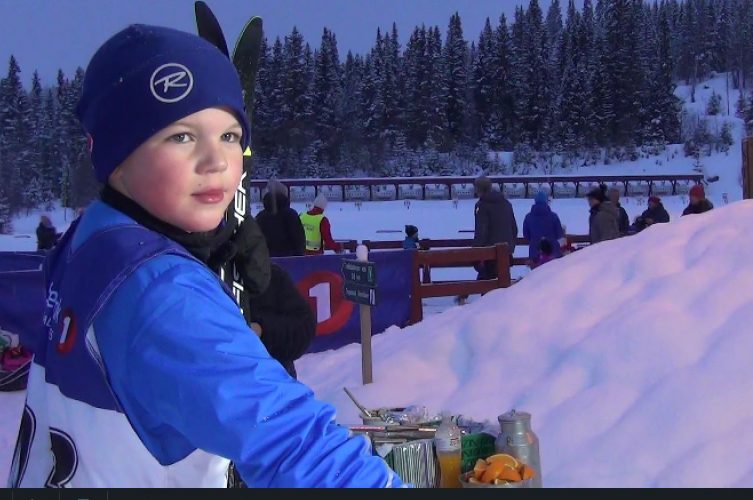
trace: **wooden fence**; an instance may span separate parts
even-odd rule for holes
[[[510,273],[511,266],[527,266],[527,258],[514,257],[510,258],[508,247],[505,243],[490,247],[473,247],[473,239],[427,239],[419,240],[420,251],[415,252],[412,275],[411,312],[410,323],[414,324],[423,318],[423,298],[451,297],[484,293],[497,288],[506,288],[512,285]],[[431,276],[432,268],[467,268],[486,260],[497,260],[498,278],[489,280],[462,280],[445,282],[433,280]],[[365,240],[361,242],[371,250],[389,250],[402,249],[402,241],[393,240],[387,241]],[[569,246],[590,243],[589,235],[566,235]],[[354,252],[358,242],[354,240],[342,241],[345,249]],[[528,246],[528,240],[517,237],[516,246]]]
[[[423,299],[435,297],[446,297],[486,293],[497,288],[508,288],[511,284],[509,250],[507,244],[501,244],[491,247],[483,247],[417,251],[414,255],[412,271],[412,283],[410,323],[415,324],[423,319]],[[470,266],[478,262],[495,260],[497,264],[497,275],[495,279],[479,280],[469,280],[445,282],[427,282],[427,271],[433,267],[447,267]],[[423,280],[420,275],[423,270]]]
[[[703,180],[703,174],[670,174],[666,175],[639,175],[541,176],[489,176],[490,181],[504,190],[506,185],[515,186],[522,186],[522,191],[514,197],[529,198],[543,188],[548,189],[551,196],[560,197],[555,186],[571,186],[572,193],[575,197],[582,196],[594,185],[602,183],[611,186],[622,186],[622,195],[629,195],[631,184],[645,187],[644,194],[659,194],[674,195],[679,194],[678,184],[682,184],[686,188]],[[346,187],[364,186],[368,191],[361,201],[373,201],[381,198],[374,196],[374,188],[382,186],[395,186],[395,199],[402,200],[400,186],[418,186],[421,190],[420,199],[427,199],[427,186],[446,186],[448,195],[445,199],[453,199],[453,186],[472,186],[476,177],[462,176],[439,176],[434,177],[368,178],[295,179],[279,179],[286,187],[314,187],[314,195],[319,194],[323,187],[338,188],[337,198],[344,201],[348,199]],[[260,191],[265,188],[267,180],[250,180],[250,187]],[[659,193],[658,186],[668,184],[667,189]]]

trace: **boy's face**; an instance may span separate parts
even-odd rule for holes
[[[208,108],[181,119],[158,132],[140,146],[114,171],[109,180],[112,186],[136,202],[154,216],[188,232],[201,232],[213,230],[219,225],[240,181],[242,169],[242,151],[240,142],[242,128],[233,114],[219,108]]]

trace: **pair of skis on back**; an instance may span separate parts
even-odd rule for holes
[[[236,42],[232,55],[229,52],[225,36],[217,19],[207,4],[202,1],[197,1],[194,6],[198,35],[213,44],[232,61],[239,74],[244,94],[245,111],[250,124],[254,100],[254,91],[263,34],[261,18],[255,16],[249,19]],[[251,152],[250,148],[244,151],[242,177],[235,194],[234,201],[230,206],[225,216],[226,223],[233,223],[233,218],[239,226],[249,213],[250,209],[249,194],[249,182],[251,174]],[[243,304],[242,299],[245,293],[240,277],[232,261],[223,265],[220,272],[220,277],[231,289],[238,305]]]

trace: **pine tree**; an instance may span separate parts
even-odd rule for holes
[[[321,45],[316,55],[314,64],[313,101],[312,101],[315,137],[318,141],[319,149],[315,148],[315,155],[318,162],[329,166],[328,176],[334,176],[334,166],[340,161],[340,149],[342,142],[342,130],[338,108],[341,98],[341,82],[340,65],[335,34],[324,27]]]
[[[450,151],[466,141],[466,135],[467,81],[466,57],[468,48],[463,36],[461,18],[457,12],[451,17],[443,51],[444,73],[443,78],[445,94],[444,107],[445,127],[444,142],[441,147],[445,151]]]
[[[43,179],[44,201],[49,207],[55,199],[59,199],[59,195],[60,169],[59,165],[60,159],[59,148],[59,144],[57,136],[58,131],[53,125],[59,123],[58,116],[58,108],[55,98],[54,90],[50,87],[46,92],[40,124],[41,162]]]
[[[251,129],[252,148],[254,155],[269,158],[273,153],[273,142],[271,136],[271,123],[275,112],[270,105],[271,94],[273,90],[272,71],[271,51],[267,40],[264,36],[261,41],[254,95],[254,101],[251,120]]]
[[[0,153],[3,163],[4,177],[3,181],[5,193],[12,212],[26,206],[24,199],[24,189],[31,179],[33,172],[33,166],[30,161],[29,148],[31,137],[30,133],[32,125],[29,106],[29,101],[20,79],[21,70],[14,56],[10,56],[8,75],[3,82],[3,98],[1,110],[2,121],[1,126],[3,138],[3,149]]]
[[[562,12],[559,0],[553,0],[549,7],[546,17],[546,41],[549,48],[549,56],[550,74],[554,81],[559,81],[563,74],[564,70],[564,58],[560,56],[559,52],[562,44],[563,25]]]
[[[428,120],[430,125],[428,135],[427,149],[431,150],[441,145],[444,139],[446,121],[444,104],[448,91],[444,76],[446,69],[442,53],[442,42],[440,28],[436,25],[427,35],[427,58],[429,62],[428,73],[429,77],[425,84],[427,88],[424,92],[429,95],[429,101]]]
[[[31,125],[29,145],[27,145],[30,168],[30,176],[27,180],[25,196],[26,200],[25,207],[30,208],[36,207],[39,203],[52,201],[45,198],[46,190],[44,184],[46,165],[43,164],[43,152],[46,147],[47,134],[43,127],[45,118],[42,85],[39,75],[35,70],[32,80],[32,87],[29,97],[29,109]]]
[[[471,86],[473,95],[475,110],[471,119],[473,125],[472,140],[476,143],[482,139],[486,142],[492,134],[491,127],[491,118],[494,99],[495,84],[494,79],[497,75],[495,64],[495,39],[489,18],[487,18],[480,36],[473,63]]]
[[[375,45],[365,62],[365,69],[361,87],[363,117],[364,137],[378,166],[382,166],[380,161],[385,153],[385,142],[383,134],[383,126],[386,120],[386,109],[383,101],[384,93],[380,90],[384,83],[384,41],[380,29],[378,29]]]
[[[362,102],[361,89],[364,76],[364,61],[362,55],[355,55],[349,51],[343,69],[343,90],[341,108],[344,141],[343,146],[343,163],[340,169],[349,169],[360,168],[363,162],[360,154],[363,150],[362,145],[363,132],[361,119],[362,115],[361,106]]]
[[[561,59],[559,63],[563,68],[562,81],[556,114],[557,119],[555,126],[558,141],[563,147],[565,151],[574,152],[583,144],[588,132],[588,111],[583,109],[583,104],[587,97],[587,86],[588,81],[585,39],[581,28],[582,20],[580,14],[576,11],[574,0],[569,0],[566,22],[558,54]]]
[[[93,169],[88,152],[86,137],[82,128],[75,115],[75,107],[80,97],[83,88],[84,70],[80,66],[76,71],[74,78],[70,83],[66,104],[70,111],[69,113],[70,121],[65,124],[68,128],[68,135],[70,139],[69,150],[69,155],[71,183],[71,191],[70,206],[76,208],[84,206],[98,196],[99,185],[94,175]]]
[[[691,0],[687,0],[682,4],[680,16],[680,29],[681,29],[679,41],[681,48],[678,63],[678,77],[685,80],[685,84],[689,84],[696,73],[697,69],[696,65],[697,47],[697,32],[696,13]]]
[[[283,49],[283,72],[281,76],[282,92],[282,131],[276,138],[281,146],[281,155],[290,158],[296,158],[309,143],[310,139],[309,127],[311,123],[308,119],[311,113],[311,106],[309,90],[309,69],[307,60],[310,56],[307,52],[303,37],[295,26],[290,35],[286,36]],[[285,175],[293,174],[295,165],[289,163]]]
[[[515,10],[514,20],[511,29],[511,77],[512,99],[515,119],[513,123],[512,136],[514,144],[528,140],[528,136],[524,132],[522,118],[526,113],[527,96],[529,92],[528,70],[526,56],[526,38],[527,24],[525,10],[519,6]]]
[[[59,176],[55,184],[56,188],[55,196],[60,200],[63,207],[71,207],[72,164],[71,143],[72,138],[70,134],[70,127],[67,125],[74,120],[73,113],[73,109],[70,104],[71,100],[69,87],[70,85],[62,70],[59,70],[57,76],[57,100],[59,108],[57,113],[56,132],[57,141],[55,149],[58,156],[57,161],[58,166],[57,171]]]
[[[669,9],[665,5],[660,9],[657,34],[658,52],[656,64],[652,69],[650,93],[647,102],[649,107],[647,128],[645,132],[646,140],[653,144],[662,144],[678,142],[680,133],[679,114],[681,107],[679,100],[674,94],[675,85],[673,78],[674,74],[671,44],[671,33],[669,21]]]
[[[585,93],[581,102],[581,113],[584,117],[585,123],[583,142],[585,146],[592,147],[596,144],[598,135],[596,114],[596,97],[598,60],[596,48],[596,42],[595,23],[593,5],[591,0],[584,0],[581,18],[578,41],[578,52],[580,56],[580,72],[582,76]]]
[[[712,91],[712,94],[709,99],[707,103],[706,112],[707,115],[712,115],[712,116],[720,114],[721,110],[721,100],[722,100],[721,96],[714,91]]]
[[[732,24],[730,9],[729,0],[721,0],[720,9],[716,29],[717,35],[715,39],[713,66],[716,71],[729,71]]]
[[[426,26],[414,30],[407,44],[404,56],[405,94],[405,140],[407,148],[418,149],[426,142],[429,128],[429,111],[431,96],[430,88],[428,84],[430,80],[429,69],[430,63],[427,44],[427,35]]]
[[[745,114],[748,104],[744,91],[740,91],[736,104],[736,114],[735,116],[739,118],[744,119]]]
[[[515,120],[512,75],[512,47],[506,18],[504,14],[500,17],[499,24],[494,33],[493,58],[491,64],[493,72],[491,79],[492,92],[491,101],[491,110],[487,134],[487,141],[492,149],[511,148],[514,142],[514,124]]]
[[[382,64],[382,84],[379,89],[382,94],[381,100],[384,106],[384,114],[383,131],[390,148],[395,146],[397,136],[402,127],[403,113],[402,90],[402,62],[400,56],[400,47],[397,27],[394,22],[389,36],[384,36],[381,56]]]
[[[551,106],[551,82],[549,74],[548,51],[543,15],[537,0],[531,0],[526,15],[526,28],[524,32],[523,49],[523,63],[526,75],[526,92],[522,97],[522,112],[520,116],[523,132],[523,138],[535,148],[539,149],[545,146],[548,139],[548,123]]]

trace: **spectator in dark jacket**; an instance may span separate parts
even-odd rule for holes
[[[41,215],[39,224],[36,229],[37,241],[38,242],[37,249],[40,250],[51,250],[57,242],[61,235],[56,229],[47,215]]]
[[[307,301],[298,290],[286,271],[272,262],[270,283],[266,290],[259,294],[248,296],[248,303],[243,309],[246,320],[258,335],[272,357],[279,361],[292,377],[297,378],[294,362],[306,352],[316,333],[316,320],[313,312]]]
[[[403,242],[403,249],[419,249],[419,243],[418,228],[413,225],[406,225],[405,230],[406,236]]]
[[[610,188],[608,194],[609,199],[614,206],[618,209],[618,227],[620,235],[626,235],[630,228],[630,224],[628,214],[624,208],[620,203],[620,190],[616,188]]]
[[[493,190],[491,181],[487,177],[483,176],[475,180],[474,185],[479,199],[475,206],[475,219],[474,246],[478,247],[495,245],[499,243],[507,243],[511,258],[516,244],[518,228],[512,206],[500,191]],[[490,279],[497,274],[496,262],[488,261],[484,265],[478,267],[479,279]]]
[[[593,244],[603,241],[615,239],[620,236],[618,223],[619,213],[617,207],[607,199],[603,189],[597,188],[591,191],[587,196],[590,207],[589,230],[590,242]]]
[[[548,203],[548,198],[547,194],[543,192],[536,193],[534,204],[531,209],[530,213],[525,216],[523,227],[523,237],[529,241],[529,260],[532,264],[537,262],[539,255],[541,238],[546,238],[549,243],[553,245],[552,252],[553,258],[558,258],[562,255],[559,242],[564,236],[561,222],[557,214],[552,211]]]
[[[304,230],[297,212],[290,207],[290,202],[286,187],[277,180],[270,180],[267,186],[267,192],[263,198],[264,209],[256,215],[256,220],[265,238],[269,253],[273,257],[302,256],[305,250],[305,241]]]
[[[689,205],[684,210],[682,216],[688,215],[704,213],[713,209],[713,204],[706,198],[704,189],[702,185],[698,184],[690,188],[689,197]]]
[[[663,205],[660,198],[656,196],[650,196],[648,203],[648,209],[643,212],[641,216],[637,217],[633,228],[635,232],[639,232],[656,223],[666,223],[670,222],[670,216]]]
[[[316,322],[312,309],[283,269],[270,261],[264,238],[254,218],[246,218],[232,236],[214,251],[208,263],[209,267],[217,271],[224,262],[233,259],[246,292],[245,300],[241,305],[246,321],[261,339],[271,356],[281,363],[291,376],[297,376],[293,363],[307,350],[315,334]]]

